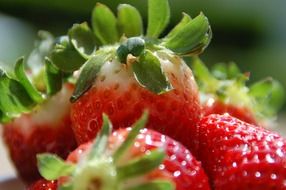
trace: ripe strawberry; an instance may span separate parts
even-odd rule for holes
[[[76,143],[74,137],[71,127],[71,121],[69,116],[70,112],[70,104],[68,100],[73,88],[70,86],[62,89],[61,92],[53,97],[36,110],[35,110],[30,113],[24,114],[10,122],[4,125],[3,137],[9,151],[12,160],[17,170],[19,175],[25,182],[30,183],[39,178],[40,176],[37,169],[36,162],[36,156],[38,153],[49,152],[54,153],[64,158],[76,147]]]
[[[71,189],[123,189],[174,189],[179,190],[194,189],[209,189],[208,180],[200,164],[184,146],[168,137],[152,130],[143,128],[147,118],[146,114],[131,128],[125,128],[117,130],[110,134],[112,125],[108,124],[107,117],[104,118],[104,125],[101,134],[95,139],[95,143],[90,142],[82,145],[69,155],[67,162],[63,162],[58,158],[52,155],[43,154],[38,156],[40,173],[48,180],[59,179],[59,186]]]
[[[147,128],[154,129],[179,141],[188,147],[192,147],[192,141],[188,136],[194,132],[195,126],[199,119],[201,112],[199,103],[197,86],[191,71],[180,56],[199,53],[206,47],[211,37],[209,24],[207,18],[202,14],[192,20],[186,13],[181,22],[163,39],[157,38],[167,25],[169,18],[169,6],[167,0],[154,1],[149,0],[149,22],[146,36],[143,36],[142,22],[140,15],[136,9],[129,5],[120,5],[118,9],[118,20],[107,7],[101,4],[97,4],[93,12],[92,23],[95,31],[90,30],[86,23],[73,26],[69,33],[69,37],[73,46],[87,61],[81,68],[75,91],[71,99],[73,103],[71,114],[74,132],[79,143],[84,143],[94,138],[102,126],[102,113],[107,113],[112,121],[115,129],[128,126],[139,118],[145,108],[150,111],[150,118]],[[73,70],[70,65],[57,61],[59,56],[56,49],[53,54],[55,64],[64,71],[74,71],[81,64],[76,63]],[[89,42],[93,42],[95,37],[100,42],[99,49],[94,52],[94,44]],[[105,26],[99,23],[110,23]],[[119,23],[119,31],[115,23]],[[104,18],[102,14],[109,15]],[[120,35],[124,36],[119,40]],[[161,13],[158,9],[163,9]]]
[[[210,178],[213,188],[217,190],[282,190],[286,189],[286,140],[277,134],[269,131],[264,128],[249,124],[228,115],[214,115],[205,116],[200,122],[197,139],[199,140],[198,154],[203,166]]]
[[[67,82],[62,86],[62,81],[61,72],[55,69],[48,61],[46,67],[39,67],[42,73],[37,77],[33,74],[34,70],[30,71],[31,82],[28,78],[24,69],[23,59],[20,59],[15,66],[15,76],[0,72],[2,74],[0,80],[0,120],[3,124],[3,139],[7,146],[11,158],[16,168],[19,175],[25,183],[31,183],[40,178],[36,163],[36,154],[46,152],[54,153],[64,158],[76,147],[76,142],[71,128],[70,109],[71,105],[69,99],[75,86]],[[46,77],[45,81],[41,77]],[[47,43],[45,40],[41,43]],[[33,56],[39,56],[37,53]]]
[[[273,122],[276,118],[276,114],[283,103],[283,95],[284,95],[282,87],[278,82],[270,78],[265,79],[255,83],[248,88],[245,83],[249,78],[249,73],[242,74],[239,69],[234,63],[226,64],[215,64],[211,72],[210,72],[204,64],[196,57],[192,64],[197,82],[198,82],[201,95],[201,102],[203,106],[203,115],[216,114],[222,114],[227,113],[246,122],[265,127],[270,127],[274,124]]]
[[[57,182],[55,181],[49,181],[42,179],[40,180],[39,180],[34,183],[29,187],[28,186],[27,190],[57,190]]]

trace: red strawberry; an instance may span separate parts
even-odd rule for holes
[[[71,99],[73,103],[71,114],[74,132],[79,143],[84,143],[94,138],[102,126],[102,113],[107,113],[112,121],[115,129],[128,126],[139,118],[145,108],[150,111],[150,120],[146,127],[156,130],[179,141],[188,147],[193,147],[189,135],[194,132],[195,126],[200,117],[201,111],[198,96],[197,86],[191,71],[180,56],[199,53],[206,47],[210,39],[210,28],[207,18],[202,14],[192,20],[186,13],[181,21],[164,39],[158,39],[158,37],[168,23],[169,15],[169,9],[168,0],[149,1],[149,21],[147,35],[143,37],[140,15],[135,8],[128,5],[120,5],[118,14],[121,30],[117,31],[116,24],[116,19],[112,12],[105,6],[98,3],[94,10],[92,20],[94,31],[90,30],[86,24],[76,25],[69,31],[69,37],[74,48],[87,59],[80,72],[75,91]],[[103,46],[99,46],[98,51],[92,52],[93,43],[87,43],[84,38],[92,39],[97,38]],[[63,70],[67,71],[76,70],[54,59],[54,63]],[[135,17],[128,17],[126,21],[121,20],[126,11]],[[139,19],[135,26],[129,26],[131,19]],[[167,14],[160,14],[157,8],[162,9]],[[102,17],[102,11],[110,17]],[[99,23],[110,23],[106,27]],[[124,34],[120,41],[118,36]],[[55,49],[54,58],[58,55]]]
[[[28,186],[27,190],[57,190],[57,182],[55,181],[49,181],[42,179],[40,180],[39,180],[34,183],[29,187]]]
[[[41,41],[37,45],[24,65],[24,59],[19,59],[13,69],[0,70],[0,122],[3,123],[3,137],[5,141],[12,160],[20,176],[27,184],[32,182],[40,177],[36,165],[36,154],[46,152],[52,152],[64,158],[68,155],[69,151],[73,150],[76,146],[76,142],[71,128],[70,109],[71,105],[69,99],[75,86],[64,80],[66,76],[58,69],[54,66],[48,58],[44,59],[45,56],[49,54],[51,48],[54,42],[53,38],[48,32],[40,32]]]
[[[168,137],[152,130],[148,129],[141,129],[146,122],[146,114],[141,120],[136,123],[132,129],[128,128],[120,129],[109,135],[111,125],[104,121],[104,126],[101,133],[95,140],[94,144],[90,142],[80,146],[73,152],[69,156],[66,163],[54,156],[45,154],[39,156],[39,168],[42,175],[49,180],[59,179],[59,186],[74,189],[92,189],[92,187],[96,189],[136,189],[140,187],[140,189],[174,189],[179,190],[194,189],[209,189],[208,180],[200,164],[184,146]],[[60,170],[55,168],[61,168]]]
[[[40,177],[36,164],[36,154],[40,153],[49,152],[54,153],[64,158],[76,147],[76,143],[74,137],[71,127],[71,121],[69,116],[70,110],[69,96],[71,95],[73,88],[72,86],[66,85],[61,91],[38,108],[30,113],[24,114],[10,122],[4,125],[3,137],[9,151],[12,160],[17,170],[19,175],[25,182],[30,183],[34,181]]]
[[[228,115],[210,115],[203,118],[199,124],[198,133],[199,148],[198,149],[199,158],[202,162],[202,164],[210,178],[214,189],[219,190],[282,190],[286,189],[286,140],[277,134],[269,131],[264,128],[258,127],[244,122]]]
[[[248,88],[245,83],[249,78],[249,73],[242,74],[239,69],[234,63],[226,64],[218,64],[214,65],[211,73],[204,64],[196,57],[192,64],[196,78],[198,82],[201,95],[201,102],[203,106],[203,115],[216,114],[222,114],[227,113],[246,122],[267,127],[271,127],[276,116],[276,114],[283,102],[283,90],[280,84],[276,81],[270,78],[265,79],[255,83]]]

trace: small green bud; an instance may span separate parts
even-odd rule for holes
[[[133,38],[128,38],[127,41],[120,45],[117,50],[117,54],[119,58],[119,60],[123,63],[125,63],[127,58],[128,54],[132,54],[132,55],[137,57],[141,55],[145,48],[145,42],[142,38],[138,37],[131,37]]]
[[[138,56],[142,53],[145,47],[145,42],[142,38],[138,37],[132,37],[127,40],[127,47],[129,51],[132,55],[137,57]]]

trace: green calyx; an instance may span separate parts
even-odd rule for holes
[[[70,164],[61,159],[56,156],[48,154],[37,155],[39,171],[44,178],[48,180],[56,180],[61,177],[65,177],[66,181],[60,185],[59,189],[79,190],[87,190],[91,189],[98,190],[136,190],[136,189],[140,190],[148,187],[152,189],[165,190],[171,190],[175,189],[173,182],[158,179],[153,181],[142,180],[145,175],[157,168],[162,162],[164,160],[165,152],[159,149],[151,151],[149,154],[138,157],[129,161],[124,160],[124,155],[128,153],[129,148],[133,145],[135,139],[140,131],[146,124],[148,117],[146,111],[141,118],[134,124],[126,139],[112,155],[110,153],[107,149],[108,143],[108,138],[111,134],[112,126],[106,115],[103,116],[103,128],[94,141],[89,152],[82,159],[78,164]]]
[[[281,108],[284,100],[284,92],[282,87],[280,83],[275,80],[271,78],[267,78],[257,82],[248,87],[246,83],[249,79],[249,73],[241,73],[239,69],[235,63],[231,63],[227,64],[220,63],[213,66],[212,70],[208,70],[208,69],[199,58],[194,58],[192,61],[191,66],[193,70],[201,92],[203,104],[208,98],[220,99],[219,100],[227,104],[248,108],[256,117],[259,121],[262,119],[270,119],[276,116],[277,111]]]
[[[36,43],[35,48],[31,53],[26,60],[23,58],[19,58],[15,65],[1,64],[0,69],[0,122],[5,123],[16,117],[17,117],[23,113],[31,112],[36,106],[43,103],[49,98],[61,90],[64,79],[64,73],[55,66],[53,62],[49,59],[55,41],[53,37],[50,33],[40,30],[39,35],[40,40]]]
[[[91,87],[91,79],[95,80],[102,65],[106,59],[94,59],[107,48],[113,47],[117,53],[108,53],[109,59],[116,59],[123,64],[131,62],[134,75],[140,85],[157,94],[167,92],[172,88],[160,66],[160,59],[155,56],[157,50],[165,50],[171,54],[182,56],[196,55],[202,53],[204,49],[208,46],[212,36],[210,26],[208,20],[202,13],[193,19],[184,12],[182,20],[173,28],[170,33],[165,36],[160,37],[168,25],[170,18],[170,8],[168,0],[148,0],[148,23],[145,35],[141,16],[138,10],[133,6],[126,4],[119,4],[116,15],[106,6],[98,2],[92,12],[91,23],[91,29],[87,23],[76,24],[69,30],[68,35],[61,39],[54,48],[51,55],[51,61],[61,70],[65,72],[72,72],[80,69],[86,73],[80,76],[76,85],[76,91],[71,99],[74,102]],[[96,68],[86,76],[87,68],[91,70],[91,65],[97,65]],[[82,81],[90,81],[86,86]],[[155,67],[155,71],[149,71]],[[95,64],[90,62],[98,62]]]

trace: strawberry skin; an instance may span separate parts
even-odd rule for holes
[[[205,117],[200,122],[198,132],[199,150],[198,148],[199,159],[201,160],[204,167],[212,182],[213,188],[217,190],[237,190],[241,189],[246,190],[257,190],[261,189],[266,190],[281,190],[286,189],[286,141],[280,136],[263,128],[248,124],[228,115],[217,115],[213,114]]]
[[[119,128],[128,127],[141,116],[144,109],[148,109],[150,114],[148,123],[146,127],[167,135],[179,141],[187,147],[192,147],[193,142],[188,136],[195,132],[195,125],[198,121],[201,113],[199,102],[197,87],[193,77],[192,72],[183,61],[173,63],[168,60],[162,60],[162,66],[174,89],[168,92],[161,94],[156,94],[141,86],[136,81],[132,73],[131,68],[122,64],[115,60],[104,64],[92,88],[90,89],[74,103],[72,104],[71,115],[73,123],[73,127],[78,143],[84,143],[94,138],[101,127],[102,123],[102,113],[106,113],[110,118],[115,129]]]
[[[76,142],[71,127],[71,121],[69,115],[70,106],[68,100],[69,97],[73,88],[71,85],[66,85],[59,94],[49,100],[38,109],[30,113],[24,114],[3,126],[3,137],[6,144],[12,160],[17,170],[19,175],[25,183],[31,183],[40,178],[36,164],[36,154],[46,152],[54,153],[64,158],[76,147]],[[54,109],[58,107],[58,111]]]
[[[39,180],[34,183],[29,187],[28,186],[27,190],[56,190],[57,188],[57,182],[55,181],[49,181],[42,179]]]
[[[148,129],[142,129],[128,152],[124,157],[123,163],[133,158],[146,154],[150,151],[159,148],[164,148],[166,152],[166,156],[162,164],[156,169],[150,173],[145,176],[146,180],[165,179],[173,181],[176,185],[176,190],[184,190],[188,189],[197,190],[207,190],[211,188],[209,188],[208,179],[201,166],[200,162],[196,160],[188,150],[184,146],[170,138],[155,131]],[[130,130],[130,128],[125,128],[113,132],[109,139],[108,148],[112,152],[124,141],[126,137]],[[92,144],[90,142],[84,144],[80,146],[67,157],[67,162],[75,163],[79,162],[84,155],[88,152]]]

